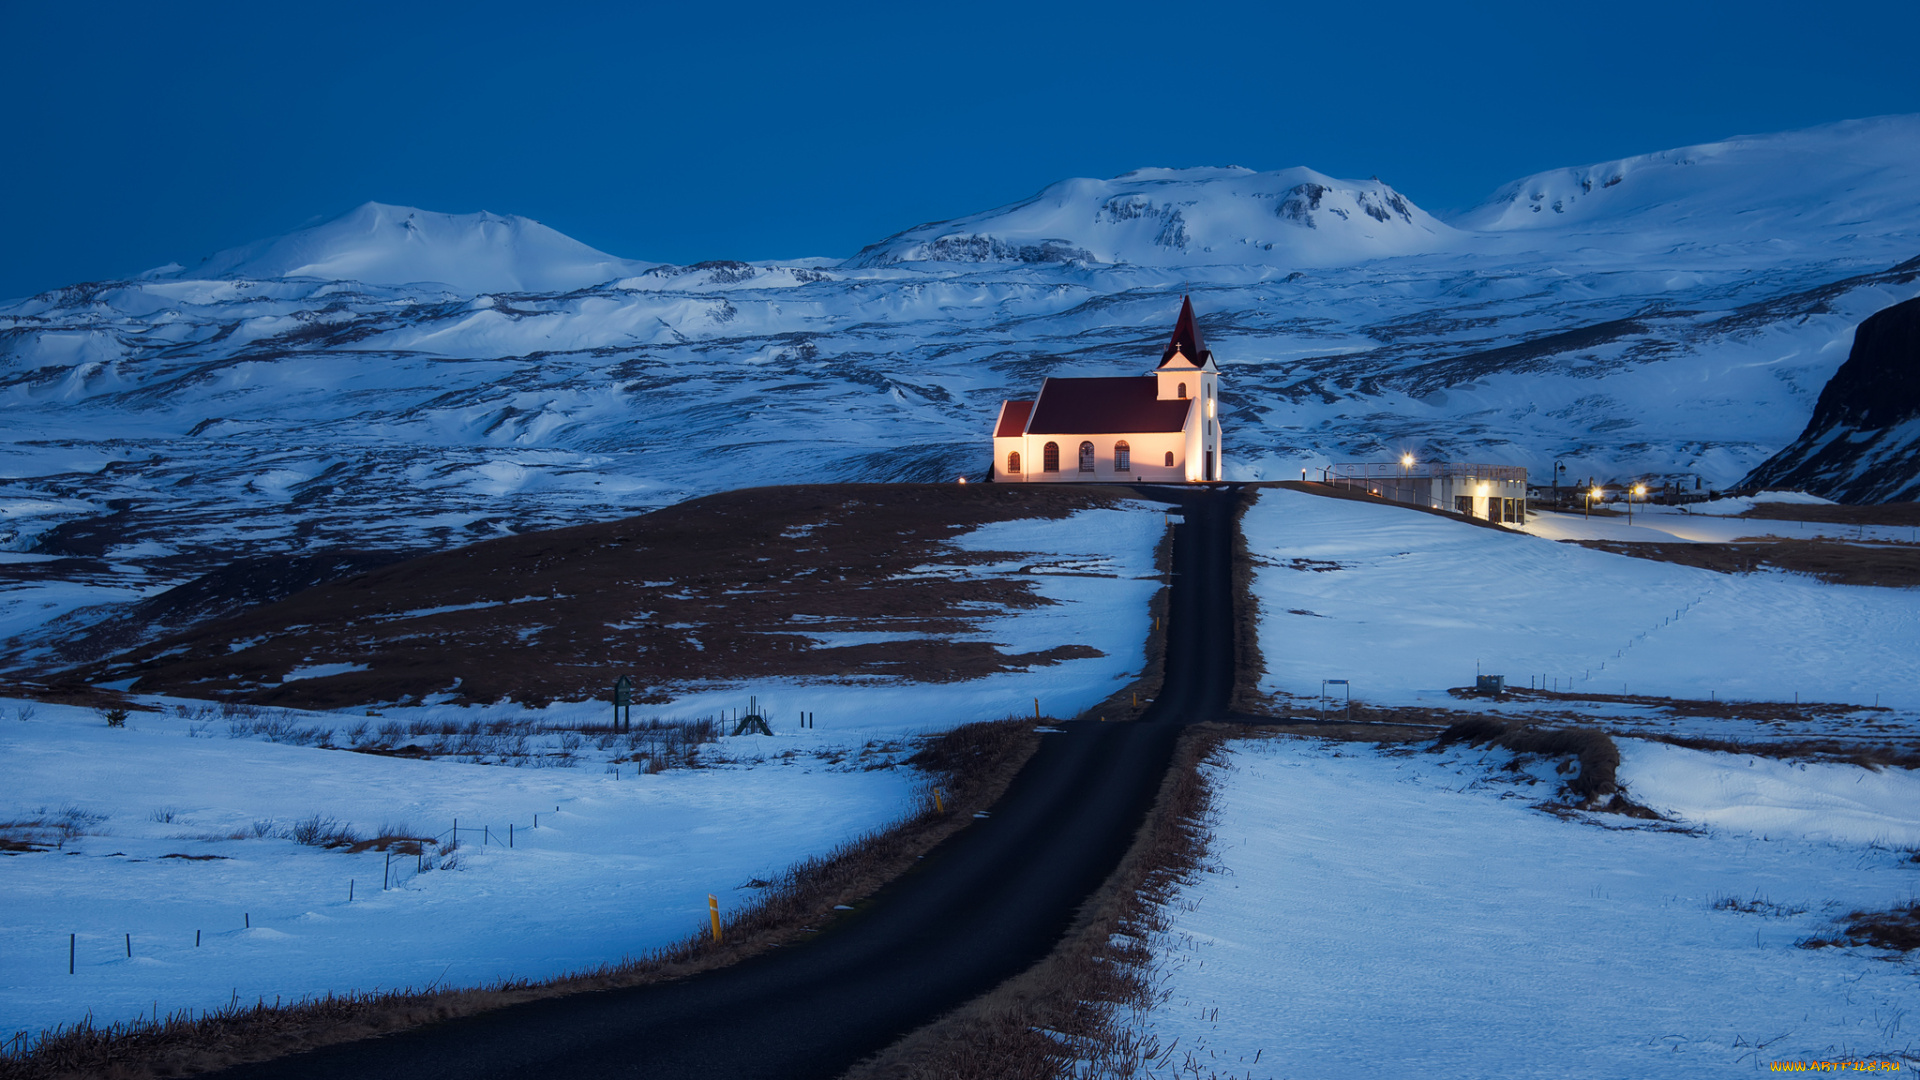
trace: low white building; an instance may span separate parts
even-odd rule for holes
[[[1525,524],[1527,508],[1527,471],[1524,467],[1450,462],[1358,463],[1333,465],[1326,470],[1324,480],[1331,485],[1362,490],[1388,500],[1419,505],[1503,524]]]
[[[1184,303],[1173,335],[1156,370],[1146,376],[1102,378],[1046,378],[1034,401],[1004,400],[997,417],[993,437],[995,482],[1202,482],[1222,478],[1222,435],[1218,417],[1218,368],[1203,345],[1189,298]]]

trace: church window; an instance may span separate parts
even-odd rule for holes
[[[1183,382],[1178,385],[1177,394],[1177,398],[1182,399],[1186,399],[1188,396],[1186,384]]]
[[[1021,473],[1021,457],[1019,451],[1013,451],[1008,454],[1007,463],[1007,471],[1009,475],[1016,475]]]
[[[1165,466],[1170,468],[1175,465],[1175,455],[1171,450],[1165,453]]]
[[[1054,442],[1047,442],[1043,448],[1043,472],[1058,472],[1060,468],[1060,452],[1058,444]]]
[[[1079,448],[1079,471],[1083,473],[1090,473],[1095,471],[1095,453],[1093,444],[1089,441],[1083,441]]]
[[[1130,472],[1130,445],[1125,441],[1120,441],[1115,444],[1114,454],[1115,472]]]

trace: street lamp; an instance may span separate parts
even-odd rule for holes
[[[1398,501],[1412,501],[1407,495],[1406,491],[1410,469],[1413,465],[1415,460],[1411,452],[1402,454],[1400,461],[1402,468],[1402,482],[1396,494]]]
[[[1628,522],[1631,526],[1633,502],[1635,498],[1643,498],[1646,491],[1646,487],[1643,483],[1634,485],[1629,489],[1628,506]]]
[[[1591,509],[1594,502],[1600,500],[1603,496],[1603,491],[1599,486],[1595,485],[1588,489],[1587,493],[1586,512],[1585,516],[1589,518]]]

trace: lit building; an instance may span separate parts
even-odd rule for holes
[[[1383,499],[1451,511],[1467,516],[1504,524],[1525,524],[1527,508],[1526,471],[1524,467],[1444,462],[1422,463],[1409,460],[1395,463],[1362,463],[1333,465],[1326,470],[1325,479],[1330,485],[1366,491]]]
[[[1101,378],[1046,378],[1034,401],[1004,400],[995,423],[993,479],[997,482],[1198,482],[1219,480],[1222,473],[1222,440],[1218,414],[1218,369],[1202,341],[1188,298],[1158,368],[1146,376]]]

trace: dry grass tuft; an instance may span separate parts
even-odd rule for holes
[[[1840,935],[1828,938],[1809,938],[1799,943],[1804,948],[1870,946],[1898,952],[1908,952],[1920,947],[1920,900],[1912,900],[1882,912],[1854,911],[1845,917]]]

